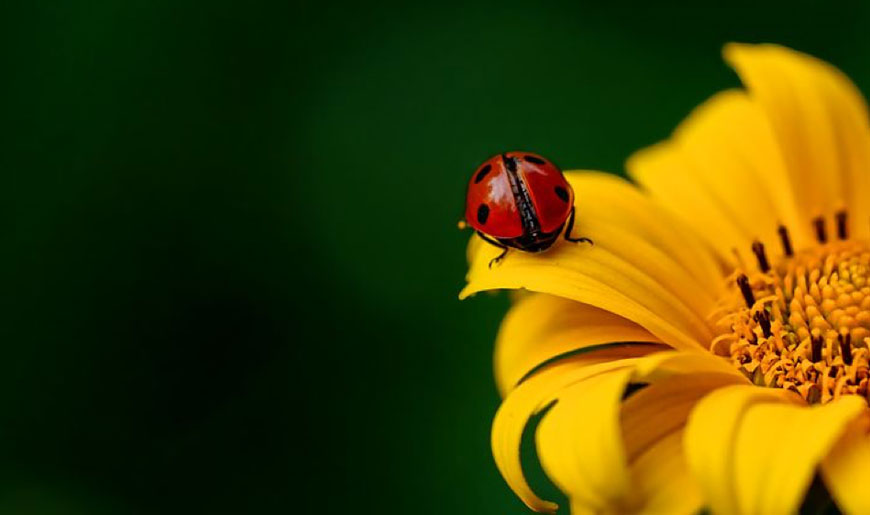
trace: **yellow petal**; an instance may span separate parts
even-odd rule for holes
[[[637,153],[628,160],[627,167],[631,175],[666,206],[704,237],[709,245],[717,251],[720,259],[733,264],[735,249],[746,262],[754,262],[751,252],[751,243],[757,239],[766,244],[769,252],[779,253],[778,225],[783,223],[797,231],[792,237],[795,243],[803,243],[809,236],[809,227],[804,228],[799,222],[798,208],[791,190],[780,151],[764,112],[741,91],[725,91],[714,96],[695,110],[676,130],[671,140]]]
[[[645,382],[655,382],[675,375],[699,373],[730,375],[748,383],[748,379],[727,361],[709,353],[689,353],[670,351],[654,354],[638,360],[635,365],[635,380]]]
[[[536,436],[540,460],[549,478],[570,497],[573,509],[635,511],[650,503],[661,506],[667,500],[659,498],[651,485],[661,485],[662,478],[654,474],[648,461],[636,468],[635,463],[681,427],[688,409],[679,406],[698,398],[711,389],[748,381],[723,360],[706,354],[691,354],[668,351],[645,357],[589,366],[569,363],[571,358],[533,376],[511,391],[496,416],[493,428],[493,450],[498,467],[516,493],[534,510],[549,511],[555,507],[537,498],[525,482],[519,462],[519,445],[522,432],[528,418],[556,401],[540,422]],[[621,406],[622,395],[629,381],[653,383],[634,395],[651,402],[650,407],[661,409],[665,402],[673,401],[676,411],[661,410],[665,417],[656,418],[647,411],[636,411],[636,400],[627,414]],[[622,429],[627,419],[633,425],[624,440]],[[644,424],[652,439],[640,434]]]
[[[782,405],[760,405],[750,408],[744,416],[744,421],[737,436],[736,446],[739,450],[735,460],[738,493],[741,503],[741,509],[746,513],[792,513],[797,510],[820,462],[843,431],[844,427],[866,407],[862,398],[852,396],[841,398],[824,406],[811,408]],[[768,438],[758,436],[759,432],[773,428],[776,432]]]
[[[482,290],[524,288],[571,299],[607,310],[634,322],[643,327],[667,344],[677,348],[701,350],[701,342],[710,342],[713,333],[706,318],[714,308],[715,298],[710,292],[711,287],[701,283],[670,255],[638,234],[626,230],[627,224],[616,224],[587,210],[579,214],[574,233],[594,239],[595,246],[559,241],[552,250],[539,254],[513,251],[500,263],[490,268],[489,263],[500,251],[489,245],[475,244],[466,288],[460,294],[461,298]],[[632,191],[630,184],[603,178],[600,173],[582,181],[582,190],[591,198],[599,193],[613,195],[609,190]],[[658,217],[659,211],[651,204],[641,215],[651,219],[667,220]],[[636,207],[629,208],[617,201],[608,209],[631,214]],[[715,280],[709,279],[706,284],[712,284]]]
[[[539,458],[544,469],[556,485],[571,498],[572,503],[580,503],[603,511],[614,506],[630,508],[623,503],[630,502],[630,477],[620,436],[619,418],[620,400],[633,370],[625,369],[614,373],[600,375],[567,387],[560,395],[560,399],[540,422],[536,436]]]
[[[687,515],[699,513],[703,505],[703,498],[696,482],[689,472],[682,451],[682,431],[678,430],[657,441],[629,466],[636,497],[643,501],[620,511],[624,513],[666,514],[683,514]],[[604,511],[585,504],[582,499],[572,499],[571,508],[571,515],[610,513],[620,513],[617,511]]]
[[[644,500],[642,507],[638,512],[656,514],[694,514],[699,512],[703,505],[703,497],[696,480],[692,477],[685,460],[682,444],[683,432],[681,429],[668,434],[646,449],[631,465],[632,476],[640,497]]]
[[[707,501],[715,513],[730,514],[738,513],[732,452],[735,440],[734,433],[745,411],[752,403],[765,401],[774,402],[783,398],[790,398],[790,393],[779,389],[767,389],[748,386],[735,386],[717,391],[705,398],[693,411],[689,418],[684,441],[689,466],[700,482]]]
[[[651,384],[637,392],[624,402],[621,411],[621,424],[624,443],[635,486],[644,513],[697,513],[703,500],[700,488],[687,466],[682,445],[683,427],[692,408],[698,401],[713,390],[727,386],[747,382],[744,377],[728,373],[708,372],[692,373],[687,368],[683,374],[666,376],[660,371],[645,377]],[[663,369],[670,368],[672,373],[688,363],[670,358],[661,363]],[[723,361],[711,356],[711,360]]]
[[[493,455],[498,469],[510,487],[523,502],[534,511],[543,512],[553,512],[557,507],[554,503],[542,500],[531,490],[523,473],[520,460],[520,444],[523,431],[529,418],[538,413],[558,398],[566,387],[607,374],[618,374],[622,377],[631,371],[630,367],[636,360],[628,359],[587,366],[576,366],[571,359],[566,359],[544,372],[534,375],[514,389],[501,405],[494,418],[491,439]]]
[[[710,196],[734,222],[748,238],[760,240],[779,253],[778,225],[783,224],[792,228],[792,242],[801,243],[801,237],[809,237],[809,227],[801,226],[799,209],[792,191],[781,152],[765,114],[756,103],[752,101],[744,91],[730,90],[715,95],[694,111],[692,115],[676,129],[674,137],[680,149],[692,163]],[[751,242],[744,240],[740,250],[748,248]]]
[[[736,70],[748,88],[751,98],[756,101],[766,114],[782,152],[794,194],[804,216],[802,225],[808,228],[812,218],[819,215],[827,215],[829,233],[833,231],[831,220],[835,210],[848,207],[852,221],[851,226],[853,234],[865,236],[869,233],[866,221],[870,216],[867,206],[870,184],[867,171],[870,166],[870,131],[865,102],[858,90],[843,73],[823,61],[777,45],[756,45],[728,44],[724,51],[725,58]]]
[[[663,378],[637,392],[625,401],[622,410],[622,422],[623,434],[629,459],[633,459],[644,452],[656,442],[684,426],[691,410],[699,400],[714,390],[725,386],[746,383],[745,377],[724,373],[703,373],[681,374]]]
[[[611,346],[594,351],[589,348],[616,342],[658,342],[657,338],[636,324],[604,310],[559,297],[543,294],[531,294],[515,303],[504,319],[496,341],[495,356],[495,375],[500,392],[503,396],[531,371],[547,361],[567,353],[581,349],[590,349],[580,358],[588,364],[643,355],[661,349],[660,346],[647,344]]]
[[[854,396],[844,397],[821,407],[806,407],[797,396],[785,390],[750,386],[732,386],[718,390],[699,402],[690,416],[684,441],[690,467],[700,482],[712,512],[725,514],[740,513],[786,514],[796,512],[812,479],[815,469],[843,431],[844,427],[866,407],[863,399]]]
[[[630,157],[626,164],[630,176],[663,205],[674,212],[682,220],[690,224],[697,233],[703,235],[710,247],[716,250],[718,258],[732,267],[736,265],[733,252],[738,251],[743,252],[744,243],[752,237],[743,232],[726,210],[713,198],[711,193],[701,181],[698,171],[676,143],[672,141],[666,141],[640,151]]]
[[[595,172],[568,171],[564,174],[575,191],[578,219],[583,220],[597,219],[611,226],[618,226],[668,255],[682,268],[693,277],[703,292],[717,298],[722,291],[721,269],[713,255],[698,236],[690,231],[689,226],[676,220],[637,188],[616,176]]]
[[[864,416],[854,421],[822,463],[822,472],[824,480],[838,507],[845,513],[857,514],[870,513],[870,494],[866,488],[870,481],[870,418]]]

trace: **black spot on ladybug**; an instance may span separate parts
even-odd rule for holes
[[[480,183],[491,170],[492,166],[488,164],[482,168],[476,175],[474,181],[475,184]]]
[[[535,164],[542,165],[547,164],[544,160],[534,156],[527,155],[523,158],[527,161]]]
[[[486,224],[490,211],[488,206],[486,204],[482,204],[478,207],[477,216],[478,222],[482,225]]]
[[[568,202],[569,198],[569,194],[568,194],[567,190],[560,186],[556,186],[555,188],[555,192],[558,197],[564,202]]]

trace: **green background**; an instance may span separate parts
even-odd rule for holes
[[[719,59],[725,41],[778,41],[829,60],[848,72],[865,91],[870,84],[870,11],[856,2],[733,3],[716,6],[519,2],[438,4],[198,2],[117,1],[5,3],[0,14],[2,135],[0,205],[3,251],[0,255],[0,513],[523,513],[493,466],[488,443],[490,420],[499,403],[491,373],[492,340],[507,303],[503,295],[456,300],[463,282],[465,233],[458,231],[467,179],[480,161],[503,149],[541,152],[566,168],[620,169],[626,155],[665,136],[692,108],[717,90],[737,85],[736,77]]]

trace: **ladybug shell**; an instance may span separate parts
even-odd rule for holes
[[[477,169],[469,182],[466,207],[466,221],[475,229],[499,240],[535,236],[530,232],[551,233],[560,230],[570,214],[574,200],[573,190],[558,167],[539,155],[526,152],[508,152],[490,158]],[[525,222],[521,213],[526,202],[532,209],[525,208],[527,214]],[[518,179],[512,186],[511,174]],[[508,160],[515,170],[508,169]]]

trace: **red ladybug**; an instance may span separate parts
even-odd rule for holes
[[[574,238],[570,235],[574,222],[573,190],[558,167],[537,154],[522,152],[506,152],[489,159],[478,168],[472,177],[468,187],[465,220],[486,241],[504,251],[490,262],[490,267],[501,260],[507,253],[509,247],[529,252],[541,252],[553,245],[567,222],[564,238],[572,242],[593,242],[585,237]]]

